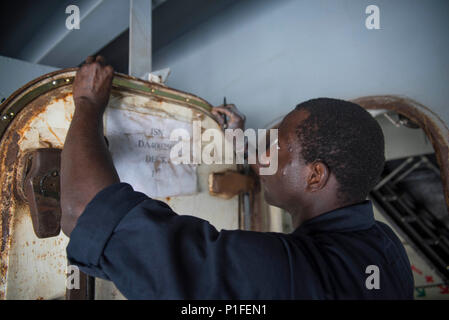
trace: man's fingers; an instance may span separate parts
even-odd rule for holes
[[[239,109],[237,109],[237,107],[233,104],[231,105],[229,105],[228,109],[237,116],[243,119],[246,119],[245,115],[241,113]]]
[[[245,119],[245,117],[237,108],[234,104],[228,104],[224,105],[221,105],[214,108],[221,110],[229,116],[232,114],[232,115],[240,117],[243,119]]]
[[[108,74],[112,76],[114,72],[114,70],[112,66],[111,65],[107,65],[105,68],[105,70],[106,70]]]
[[[212,114],[214,111],[218,113],[224,114],[230,117],[233,115],[233,112],[229,109],[228,108],[219,106],[220,107],[216,107],[212,110]]]
[[[88,64],[96,62],[103,66],[105,65],[105,58],[102,56],[100,55],[95,57],[93,56],[88,56],[85,61],[85,64]]]
[[[214,109],[212,109],[211,113],[217,117],[221,117],[220,118],[224,117],[223,111],[222,113],[221,111],[216,109],[215,107]]]
[[[221,126],[223,127],[224,123],[224,115],[217,111],[218,110],[213,109],[211,112],[216,118],[220,125]]]
[[[236,108],[234,104],[223,104],[216,107],[217,108],[225,108],[229,109]]]
[[[105,64],[105,60],[103,56],[99,55],[100,56],[97,56],[95,61],[99,63],[99,64],[103,66]]]
[[[85,64],[88,64],[94,62],[94,57],[92,56],[88,56],[85,61]]]

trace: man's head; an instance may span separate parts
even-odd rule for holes
[[[357,104],[341,100],[325,98],[320,98],[307,101],[300,104],[284,118],[279,127],[279,139],[278,172],[272,176],[261,176],[264,186],[266,199],[271,204],[282,207],[290,212],[294,210],[298,213],[308,215],[311,211],[330,210],[343,206],[363,201],[379,179],[384,165],[384,139],[382,131],[376,120],[365,110]]]

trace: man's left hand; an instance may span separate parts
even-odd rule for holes
[[[244,130],[246,117],[238,110],[234,104],[227,104],[225,105],[221,105],[213,108],[211,112],[216,118],[216,119],[220,124],[223,129],[240,129]]]

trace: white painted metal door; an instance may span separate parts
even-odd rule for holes
[[[0,130],[0,175],[1,187],[0,194],[1,230],[0,299],[50,299],[65,298],[66,290],[66,246],[69,239],[61,233],[56,237],[41,239],[35,235],[29,209],[26,203],[17,196],[23,174],[23,155],[28,151],[41,148],[55,148],[62,149],[74,110],[71,88],[76,69],[68,69],[46,75],[28,84],[16,92],[2,104]],[[195,120],[201,121],[202,128],[220,128],[209,112],[211,106],[205,101],[192,95],[123,75],[118,75],[114,78],[113,89],[108,110],[125,111],[139,117],[143,114],[152,118],[154,122],[172,119],[188,124]],[[164,197],[160,199],[166,201],[177,213],[191,215],[206,219],[219,229],[238,229],[238,197],[227,200],[209,195],[208,184],[208,177],[211,172],[223,171],[236,166],[230,165],[209,165],[199,164],[196,170],[197,180],[196,192],[189,195]],[[96,298],[101,299],[123,298],[112,283],[96,279]],[[107,112],[105,119],[105,132],[111,125]],[[132,117],[128,117],[125,121],[131,121]],[[124,181],[132,185],[134,181]]]

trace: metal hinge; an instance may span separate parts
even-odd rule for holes
[[[59,235],[61,229],[60,222],[61,218],[60,197],[60,176],[59,178],[60,167],[61,149],[45,148],[32,151],[25,154],[22,169],[22,179],[19,180],[18,191],[19,197],[29,205],[34,232],[38,238],[44,238],[53,237]]]
[[[211,195],[229,199],[237,195],[244,193],[250,193],[255,189],[256,185],[256,179],[252,176],[237,172],[237,171],[228,170],[224,172],[214,172],[209,175],[209,191]]]

